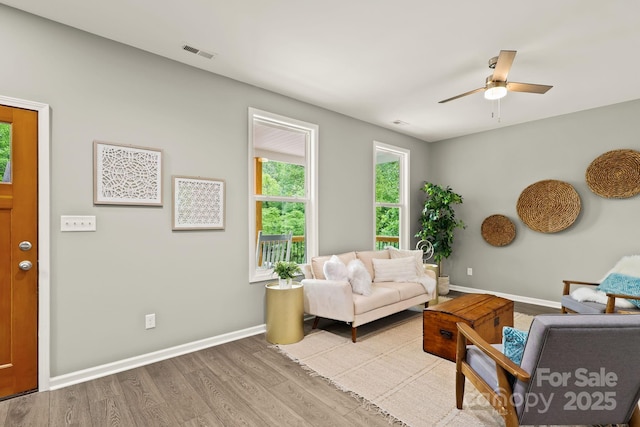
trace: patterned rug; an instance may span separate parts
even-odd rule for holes
[[[283,353],[309,370],[312,375],[318,375],[327,379],[338,388],[348,392],[362,400],[363,404],[375,407],[393,421],[414,427],[453,426],[504,426],[502,419],[468,381],[465,389],[464,410],[458,410],[455,406],[455,363],[423,351],[422,309],[415,311],[408,310],[359,327],[357,344],[353,344],[350,337],[351,327],[341,322],[328,322],[319,326],[323,329],[312,330],[299,343],[275,346]],[[514,318],[515,328],[528,330],[533,317],[515,312]]]

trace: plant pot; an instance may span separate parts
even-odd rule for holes
[[[292,279],[290,278],[285,279],[279,278],[279,287],[282,289],[290,289],[292,286]]]
[[[447,295],[449,292],[449,276],[440,276],[438,279],[438,294],[441,295]]]

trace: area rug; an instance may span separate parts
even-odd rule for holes
[[[311,374],[324,377],[338,388],[351,394],[362,400],[363,404],[374,407],[394,421],[409,426],[419,427],[448,426],[499,426],[504,424],[500,416],[475,389],[469,382],[465,389],[464,410],[458,410],[455,406],[455,363],[423,351],[422,313],[408,310],[358,328],[358,340],[356,344],[351,342],[349,326],[339,322],[327,323],[307,334],[302,341],[294,344],[275,346],[283,353],[309,370]],[[531,316],[514,313],[514,326],[519,329],[528,330],[532,320]]]

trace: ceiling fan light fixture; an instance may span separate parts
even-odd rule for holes
[[[507,91],[506,82],[495,81],[497,82],[488,82],[484,95],[485,99],[490,100],[495,100],[503,98],[507,95]]]

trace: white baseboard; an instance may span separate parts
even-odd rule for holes
[[[450,285],[450,290],[458,291],[465,293],[485,293],[490,294],[508,299],[515,301],[536,305],[543,306],[560,309],[561,307],[560,301],[552,301],[534,298],[527,297],[511,294],[502,293],[493,291],[474,288],[470,288],[461,286],[454,285]]]
[[[182,355],[251,336],[266,332],[266,324],[261,325],[193,342],[126,359],[66,374],[50,378],[49,385],[50,391],[124,371]]]

